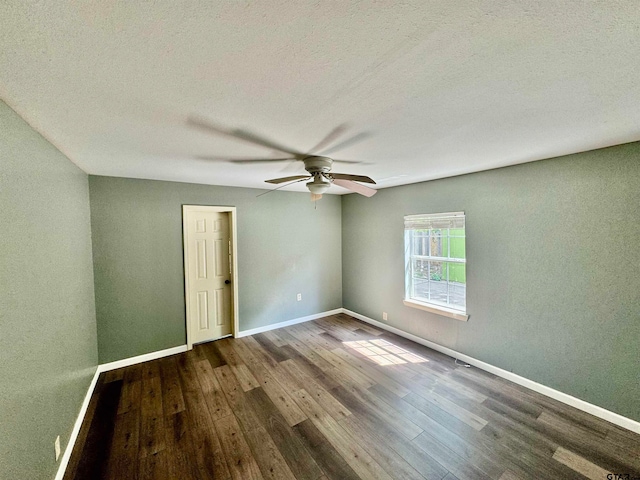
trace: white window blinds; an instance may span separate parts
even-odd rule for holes
[[[405,230],[418,230],[441,229],[465,229],[465,217],[464,212],[451,212],[453,213],[433,214],[408,215],[404,217]]]

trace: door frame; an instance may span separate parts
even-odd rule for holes
[[[231,292],[231,336],[236,336],[239,331],[238,302],[238,284],[237,261],[237,216],[236,207],[226,206],[188,205],[182,205],[183,238],[185,298],[185,318],[187,338],[187,347],[190,351],[193,347],[193,343],[191,335],[189,296],[189,264],[188,260],[189,250],[187,239],[187,225],[186,218],[188,212],[204,211],[212,213],[228,213],[229,217],[230,237],[231,272],[230,273],[232,289]]]

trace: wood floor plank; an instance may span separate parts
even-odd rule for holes
[[[288,465],[278,447],[260,421],[258,413],[262,413],[251,406],[250,397],[242,391],[240,384],[232,373],[230,367],[223,366],[216,369],[216,373],[232,408],[235,417],[247,443],[265,478],[294,478]],[[266,396],[262,388],[256,388],[247,393],[255,392]],[[284,424],[288,426],[283,416],[279,413]]]
[[[194,451],[191,458],[195,458],[195,464],[200,478],[218,478],[225,479],[230,478],[229,470],[225,459],[223,450],[212,420],[198,380],[194,365],[188,356],[184,355],[177,359],[178,368],[189,424],[189,433]]]
[[[478,416],[459,406],[445,397],[430,391],[423,390],[418,394],[451,415],[461,421],[473,428],[479,431],[488,423],[485,419]]]
[[[310,454],[328,478],[332,480],[356,480],[360,478],[344,459],[314,425],[312,421],[308,419],[293,428],[301,442],[305,445]]]
[[[426,478],[433,478],[438,479],[444,477],[448,471],[445,468],[403,435],[398,432],[393,425],[387,423],[385,418],[372,409],[342,387],[337,387],[331,392],[335,395],[348,407],[359,420],[367,426],[371,435],[377,437],[380,443],[388,445],[402,455],[407,461],[411,465]]]
[[[456,441],[456,436],[462,438],[465,442],[482,447],[484,454],[493,456],[498,464],[504,467],[512,468],[525,478],[538,479],[540,475],[529,476],[526,472],[531,471],[544,472],[544,476],[551,478],[573,478],[569,472],[560,472],[548,461],[557,446],[538,445],[536,437],[532,437],[529,432],[513,430],[510,424],[500,424],[499,428],[489,424],[482,429],[482,436],[478,432],[433,404],[418,396],[412,394],[404,398],[445,428],[438,430],[428,428],[426,424],[422,426],[429,432],[438,431],[437,438],[448,447],[464,456],[464,451],[460,451],[455,447],[462,448]],[[422,417],[416,416],[413,421],[421,421]]]
[[[185,405],[182,393],[176,360],[173,356],[160,359],[160,364],[162,391],[162,401],[165,416],[176,414],[185,410]]]
[[[477,375],[475,371],[472,372],[467,369],[458,369],[451,375],[458,381],[465,384],[469,388],[476,392],[480,392],[488,398],[489,397],[525,414],[535,418],[539,416],[543,409],[520,390],[496,381],[497,380],[481,375]]]
[[[214,371],[231,409],[241,425],[244,426],[245,432],[256,426],[260,425],[259,420],[254,411],[247,403],[247,395],[242,389],[237,379],[233,374],[229,366],[223,366],[215,369]]]
[[[497,480],[511,464],[505,462],[504,458],[496,452],[491,450],[487,451],[482,449],[488,442],[478,441],[484,437],[478,432],[468,431],[455,433],[437,422],[401,398],[396,396],[378,384],[370,390],[374,392],[384,400],[421,427],[426,432],[452,451],[476,466],[490,477]]]
[[[108,383],[119,380],[123,380],[124,376],[125,368],[118,368],[120,369],[116,369],[105,372],[105,374],[104,383]]]
[[[580,473],[591,480],[600,480],[609,478],[613,478],[610,472],[589,461],[577,454],[561,447],[560,446],[553,456],[554,459]]]
[[[136,480],[138,477],[139,461],[139,444],[140,414],[139,410],[130,410],[116,416],[112,441],[111,448],[109,452],[109,459],[106,478],[120,478],[124,480]]]
[[[288,343],[278,335],[278,331],[276,330],[272,330],[274,331],[270,331],[264,332],[264,335],[276,346],[280,348],[285,346],[289,344]]]
[[[450,430],[454,432],[458,432],[465,433],[470,428],[474,429],[465,422],[452,415],[448,412],[444,410],[439,406],[433,403],[422,396],[412,392],[404,398],[408,403]]]
[[[160,360],[154,360],[153,361],[145,362],[141,364],[141,372],[142,380],[154,378],[160,378]]]
[[[221,387],[216,377],[210,362],[208,360],[200,361],[195,364],[196,373],[211,417],[214,421],[225,416],[232,414],[232,411],[228,404]]]
[[[379,417],[392,426],[398,432],[403,435],[410,441],[424,431],[410,419],[398,412],[395,408],[367,389],[362,389],[353,384],[345,383],[341,388],[345,390],[356,398],[361,404],[365,405]]]
[[[352,413],[326,390],[313,378],[305,374],[293,360],[288,360],[281,363],[278,368],[286,371],[289,375],[295,379],[296,383],[306,390],[323,409],[337,421],[350,415]]]
[[[231,368],[241,385],[243,391],[247,392],[254,388],[256,388],[261,385],[245,364],[240,364],[235,366],[231,366]]]
[[[361,330],[370,335],[379,336],[385,332],[383,330],[373,327],[363,322],[351,319],[351,323],[357,328],[353,331]]]
[[[221,441],[222,446],[232,479],[237,480],[258,480],[263,478],[261,472],[245,439],[234,415],[229,415],[214,422],[216,431]]]
[[[448,470],[461,480],[486,480],[492,478],[483,472],[472,464],[455,453],[440,443],[434,438],[427,433],[423,433],[413,440],[416,444],[436,460]]]
[[[391,477],[382,468],[362,447],[355,438],[351,437],[338,423],[317,404],[305,390],[301,390],[293,393],[294,397],[300,406],[305,412],[317,428],[327,439],[342,456],[345,460],[360,477],[364,479],[380,479],[391,480]]]
[[[255,378],[239,354],[239,352],[243,352],[248,361],[255,363],[260,361],[254,356],[258,351],[248,349],[242,342],[238,342],[234,345],[226,338],[216,342],[223,357],[227,362],[231,370],[238,380],[241,386],[243,391],[247,392],[260,386],[260,381]]]
[[[332,350],[332,352],[341,358],[346,362],[361,370],[363,374],[372,379],[376,383],[382,385],[402,398],[410,392],[410,389],[403,386],[372,365],[364,362],[354,355],[341,348]]]
[[[270,374],[266,374],[262,377],[260,385],[279,410],[290,426],[293,426],[305,420],[307,416],[291,397]]]
[[[245,342],[243,337],[243,339],[233,343],[233,347],[241,359],[248,367],[261,366],[265,364],[272,366],[277,365],[277,362],[265,351],[262,348],[258,343],[258,348],[253,348],[249,343]]]
[[[194,450],[190,458],[196,458],[194,463],[197,469],[197,478],[212,478],[224,480],[231,478],[224,454],[221,442],[212,422],[206,427],[202,426],[194,426],[190,417],[190,426],[189,433]]]
[[[102,391],[104,387],[103,376],[100,375],[97,382],[88,405],[87,410],[80,429],[64,475],[64,480],[71,480],[76,478],[75,475],[79,464],[83,456],[83,452],[91,427],[96,408]]]
[[[216,346],[216,342],[208,342],[199,345],[195,348],[199,348],[201,350],[202,354],[210,363],[212,368],[216,368],[220,366],[225,365],[226,363]]]
[[[182,480],[198,479],[198,472],[196,466],[196,462],[191,461],[194,449],[189,432],[190,425],[187,412],[182,411],[170,415],[165,418],[165,439],[166,443],[165,456],[166,466],[169,478],[179,478]]]
[[[630,455],[628,451],[613,444],[608,444],[598,437],[582,434],[579,429],[567,429],[553,422],[547,423],[515,410],[490,398],[482,404],[498,413],[502,413],[501,421],[508,423],[516,431],[527,437],[530,443],[536,443],[554,451],[558,446],[562,446],[573,451],[579,451],[582,456],[608,470],[616,472],[623,471],[637,471],[636,463],[637,457]]]
[[[358,334],[353,331],[357,328],[352,326],[348,327],[336,317],[324,317],[326,318],[317,319],[313,322],[318,325],[341,341],[351,341],[359,338]]]
[[[278,383],[288,392],[293,392],[304,388],[304,386],[299,379],[295,377],[283,366],[285,362],[281,362],[275,367],[268,368],[268,373],[273,376]],[[293,360],[289,360],[287,361],[293,362]]]
[[[167,452],[163,451],[160,451],[144,457],[139,458],[139,480],[171,480],[167,467],[166,456]],[[90,479],[95,477],[86,477]]]
[[[271,341],[265,334],[259,334],[254,336],[254,338],[260,345],[276,362],[280,362],[288,359],[289,357],[284,353],[274,344]]]
[[[121,379],[103,385],[99,395],[95,410],[78,465],[74,475],[74,479],[104,479],[107,470],[113,435],[113,426],[115,422],[122,384]]]
[[[225,338],[226,339],[221,339],[214,342],[215,346],[221,357],[224,361],[226,365],[233,366],[237,366],[243,362],[237,353],[233,346],[233,342]]]
[[[289,345],[286,346],[281,349],[286,350],[291,360],[295,361],[299,368],[301,368],[309,377],[316,378],[325,375],[325,372],[317,366],[306,357],[299,353],[299,352]]]
[[[523,479],[510,470],[506,470],[500,478],[499,480],[521,480]]]
[[[141,404],[142,384],[141,380],[136,380],[130,381],[124,380],[123,386],[118,409],[118,414],[125,413],[133,409],[139,409]]]
[[[249,433],[245,432],[244,437],[250,448],[253,456],[262,474],[265,479],[280,480],[295,480],[295,477],[274,441],[264,427],[258,425],[252,427]]]
[[[334,366],[317,353],[302,342],[296,338],[292,336],[288,342],[290,347],[297,351],[302,357],[306,358],[309,363],[314,365],[318,369],[325,373],[334,368]]]
[[[155,454],[161,451],[165,448],[164,417],[162,398],[161,381],[159,376],[145,376],[142,382],[141,416],[140,437],[140,457],[144,457]]]
[[[353,366],[343,360],[342,358],[331,351],[326,349],[312,341],[308,345],[310,349],[323,358],[328,362],[336,369],[352,379],[350,380],[365,389],[374,385],[375,381],[370,378]]]
[[[269,433],[296,478],[302,480],[314,480],[319,477],[322,473],[313,458],[305,448],[293,430],[288,424],[277,408],[262,389],[256,389],[246,394],[256,415],[260,420],[262,425]]]
[[[536,480],[540,478],[576,478],[568,469],[557,469],[557,462],[550,462],[551,456],[556,447],[543,453],[533,448],[531,437],[523,436],[516,432],[506,432],[502,430],[497,430],[489,424],[480,433],[431,404],[431,417],[427,416],[406,401],[392,394],[379,385],[372,388],[389,403],[395,405],[398,410],[409,417],[444,445],[462,457],[468,459],[472,453],[473,461],[478,462],[478,467],[490,476],[494,476],[498,473],[500,468],[511,468],[525,479]],[[508,438],[506,446],[502,444],[503,438]],[[394,432],[387,432],[386,437],[392,437]],[[488,428],[491,433],[499,434],[496,436],[486,433]],[[438,419],[441,423],[433,419]]]
[[[356,438],[369,454],[371,454],[376,461],[391,477],[396,478],[420,480],[424,480],[426,478],[415,469],[387,443],[378,442],[372,434],[362,422],[354,415],[340,422],[342,426]]]
[[[633,465],[635,469],[640,471],[640,438],[635,438],[629,435],[625,432],[621,432],[617,429],[611,429],[607,434],[606,439],[606,443],[617,447],[623,450],[626,454],[636,458],[637,460]]]
[[[262,362],[274,366],[278,363],[256,340],[253,336],[249,336],[238,339],[236,343],[244,346],[250,351],[257,355]]]
[[[525,480],[537,480],[541,478],[553,479],[558,478],[578,480],[584,480],[583,476],[552,459],[553,451],[548,453],[534,445],[536,441],[527,435],[508,427],[495,427],[490,423],[481,432],[490,440],[489,444],[497,454],[503,454],[510,463],[509,469]]]

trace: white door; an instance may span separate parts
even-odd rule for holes
[[[231,334],[231,283],[230,230],[229,213],[212,211],[206,207],[200,209],[184,208],[184,218],[186,281],[187,321],[189,328],[189,343],[193,344],[216,339]]]

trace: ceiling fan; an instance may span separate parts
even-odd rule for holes
[[[333,161],[330,157],[310,155],[303,158],[302,160],[309,175],[300,175],[266,180],[267,183],[278,184],[289,182],[288,184],[297,183],[306,180],[312,180],[305,184],[311,193],[313,202],[320,199],[323,193],[327,191],[332,184],[334,184],[368,197],[373,195],[378,191],[355,182],[361,182],[375,184],[375,181],[366,176],[349,174],[333,173],[331,171]]]
[[[270,191],[307,180],[312,180],[305,184],[310,191],[312,201],[318,201],[333,183],[339,186],[368,197],[372,196],[378,191],[356,182],[374,184],[377,182],[366,176],[330,172],[334,163],[341,163],[354,164],[363,162],[332,159],[326,155],[360,141],[369,136],[365,131],[330,147],[329,147],[346,129],[346,125],[341,125],[335,128],[309,151],[317,153],[304,153],[277,143],[248,131],[240,129],[229,129],[214,125],[208,121],[194,117],[189,117],[188,124],[214,133],[228,136],[289,155],[284,158],[242,158],[198,157],[202,159],[227,161],[242,164],[302,161],[308,174],[265,180],[269,184],[284,184]]]

